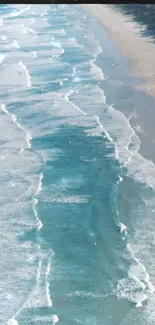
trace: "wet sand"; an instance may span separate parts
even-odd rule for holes
[[[133,73],[132,75],[141,78],[145,81],[137,88],[144,91],[148,94],[155,98],[155,45],[151,41],[151,37],[141,37],[140,32],[142,29],[139,24],[135,22],[124,14],[118,11],[114,10],[107,5],[93,4],[94,5],[88,4],[87,8],[92,11],[95,15],[103,24],[105,28],[107,28],[112,38],[117,44],[120,48],[123,55],[129,59],[129,63],[132,69]]]
[[[133,117],[130,120],[130,124],[141,141],[140,149],[139,151],[141,155],[155,164],[155,133],[154,129],[155,113],[155,45],[149,36],[143,37],[141,35],[142,28],[140,25],[124,14],[113,8],[107,5],[101,5],[99,4],[95,5],[88,4],[86,6],[106,28],[112,40],[119,48],[123,57],[127,59],[129,66],[129,72],[133,79],[136,79],[140,81],[137,85],[133,84],[133,89],[134,95],[128,100],[119,101],[113,106],[120,111],[128,118],[128,114]],[[110,95],[111,105],[114,101],[112,91]],[[124,92],[123,88],[115,91],[120,93]],[[129,105],[129,113],[126,115],[127,108]]]

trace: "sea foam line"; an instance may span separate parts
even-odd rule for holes
[[[134,277],[140,282],[142,287],[143,287],[143,290],[147,289],[146,288],[145,283],[147,286],[150,294],[153,294],[155,291],[154,287],[150,280],[150,277],[147,271],[146,272],[146,268],[135,255],[131,248],[129,244],[127,244],[127,248],[130,253],[132,258],[137,264],[138,265],[139,265],[144,272],[145,276],[145,280],[144,278],[143,282],[138,279],[137,276],[136,277],[133,273],[132,276]],[[144,296],[141,301],[137,302],[136,306],[139,307],[143,306],[142,305],[142,302],[148,298],[146,294],[144,292]]]
[[[21,311],[25,306],[26,304],[26,308],[28,307],[32,308],[32,304],[35,303],[35,299],[37,296],[37,301],[38,303],[38,299],[42,298],[41,302],[41,306],[42,305],[50,307],[52,306],[52,301],[50,295],[49,286],[48,277],[50,270],[51,262],[50,264],[50,259],[54,254],[55,253],[51,250],[50,250],[52,254],[48,257],[48,259],[46,255],[46,262],[45,260],[45,256],[43,256],[43,262],[40,258],[38,265],[37,273],[36,278],[36,284],[35,286],[29,295],[27,299],[24,304],[20,310]],[[17,316],[17,315],[18,314],[14,315]],[[19,315],[19,310],[18,313]]]
[[[8,320],[7,325],[19,325],[19,324],[15,318],[17,317],[24,308],[26,305],[29,299],[29,296],[28,296],[21,308],[16,312],[12,318]],[[36,285],[37,286],[38,286],[41,273],[42,262],[43,261],[39,260],[36,279],[37,280]]]
[[[109,133],[105,130],[104,130],[103,126],[100,121],[99,117],[96,115],[94,117],[96,120],[101,130],[103,130],[105,134],[107,139],[112,143],[114,144],[114,142],[112,138]]]
[[[126,118],[124,114],[121,114],[126,121],[128,126],[131,131],[128,141],[125,146],[129,154],[129,156],[127,160],[124,164],[124,166],[128,166],[127,165],[131,160],[134,154],[135,156],[135,154],[139,156],[141,155],[138,152],[140,145],[140,141],[134,130],[131,126],[130,123],[131,118],[135,115],[136,111],[135,109],[135,112],[131,115],[129,119]],[[146,270],[145,266],[140,262],[138,258],[135,257],[133,253],[132,252],[132,256],[133,258],[141,268],[144,271],[145,277],[144,283],[142,282],[133,274],[133,277],[135,277],[137,282],[140,284],[144,291],[145,290],[146,290],[145,284],[146,284],[151,294],[154,293],[154,288],[151,282],[150,281],[150,277]],[[136,137],[139,143],[137,144],[136,145],[136,150],[131,151],[129,147],[131,140],[133,136],[137,136]],[[147,296],[145,292],[143,292],[143,295],[141,300],[137,302],[136,306],[138,307],[142,306],[142,302],[147,299]],[[95,116],[97,122],[101,130],[103,130],[103,126],[100,121],[99,118],[100,117]],[[109,134],[110,133],[106,134],[109,140],[114,143],[113,140]],[[110,110],[111,112],[112,110],[112,113],[117,110],[115,110],[111,105]],[[120,227],[124,230],[125,229],[123,224],[119,224],[123,227]],[[122,177],[121,179],[118,181],[122,181]],[[118,153],[117,156],[119,159]],[[116,142],[115,145],[117,146]]]
[[[105,79],[104,74],[101,68],[97,66],[94,62],[96,61],[96,58],[90,61],[91,63],[91,72],[95,74],[95,75],[99,75],[102,81],[103,80]]]
[[[0,104],[0,107],[3,112],[7,115],[10,116],[11,119],[18,127],[20,129],[25,133],[26,133],[26,137],[25,137],[28,149],[29,148],[31,148],[31,141],[32,137],[31,137],[30,133],[23,128],[20,123],[17,122],[17,118],[16,118],[15,114],[13,114],[9,113],[9,112],[6,108],[4,104]],[[21,148],[20,151],[20,153],[25,149]]]
[[[56,47],[60,49],[61,53],[58,55],[54,55],[53,53],[52,57],[57,57],[61,56],[64,52],[65,50],[62,48],[60,43],[59,42],[51,41],[50,43]]]
[[[32,28],[28,27],[27,27],[23,24],[21,24],[22,30],[23,28],[23,33],[26,34],[28,33],[26,32],[29,32],[35,36],[32,38],[37,38],[37,34],[36,33]]]
[[[150,277],[147,271],[146,272],[146,268],[134,254],[134,253],[131,249],[130,245],[128,243],[127,247],[133,259],[134,260],[136,261],[138,265],[140,265],[143,270],[144,271],[146,276],[145,279],[146,284],[147,284],[150,291],[150,293],[154,293],[155,290],[153,285],[150,280]]]
[[[38,281],[39,281],[41,274],[42,262],[43,261],[39,260],[37,274],[37,278],[36,276],[37,281],[36,285],[38,285]]]
[[[154,169],[155,166],[152,161],[150,161],[142,157],[138,152],[140,147],[140,141],[137,135],[132,127],[131,128],[130,121],[135,114],[136,114],[136,109],[127,120],[124,114],[121,113],[125,119],[130,130],[132,131],[127,143],[126,146],[125,146],[129,153],[129,157],[128,158],[124,164],[124,166],[128,166],[127,165],[132,159],[136,154],[139,158],[140,157],[150,164],[151,164],[153,169]],[[145,276],[145,279],[143,284],[135,275],[132,275],[136,277],[137,281],[139,281],[143,287],[144,290],[145,284],[144,286],[144,282],[147,286],[150,294],[153,294],[155,290],[153,285],[150,280],[150,277],[146,269],[146,268],[134,254],[131,250],[129,245],[128,243],[128,248],[134,261],[139,265],[144,272]],[[133,136],[136,136],[137,140],[139,140],[139,142],[136,148],[136,150],[130,150],[129,147],[131,140]],[[143,297],[141,301],[137,302],[137,307],[142,306],[142,302],[147,299],[147,295],[144,293]],[[148,180],[147,179],[147,184],[152,188],[154,189],[154,188],[151,183],[148,182]],[[114,111],[114,109],[111,105],[110,109]],[[121,180],[122,182],[122,177]]]
[[[69,93],[65,95],[65,97],[66,101],[67,101],[73,105],[71,106],[73,106],[84,115],[87,115],[87,113],[82,110],[71,101],[69,99],[70,95],[75,91],[71,90],[68,92]]]
[[[12,46],[16,48],[20,48],[19,44],[18,44],[17,40],[13,40],[12,44],[11,42],[11,46]]]
[[[52,301],[50,295],[49,285],[48,276],[50,272],[51,263],[50,262],[50,258],[49,256],[48,261],[47,267],[45,275],[46,283],[46,293],[48,306],[52,306]]]
[[[125,162],[123,163],[126,168],[127,166],[132,159],[135,154],[139,155],[141,157],[138,151],[140,147],[140,142],[139,138],[132,127],[131,128],[130,120],[134,115],[136,113],[136,109],[133,114],[132,113],[129,119],[126,118],[126,117],[123,113],[115,109],[114,108],[112,105],[107,105],[108,110],[114,118],[114,121],[112,121],[117,123],[119,117],[116,116],[119,115],[122,119],[123,117],[123,123],[125,120],[125,122],[129,128],[130,132],[130,133],[129,137],[127,141],[124,145],[122,143],[123,148],[127,151],[128,155],[128,156]],[[131,141],[133,137],[137,137],[136,138],[138,142],[136,145],[136,149],[130,150],[129,148]],[[116,142],[112,142],[115,144],[115,158],[119,160],[121,159],[118,148],[118,144]],[[113,135],[113,131],[112,129],[112,133],[110,129],[110,132],[108,131],[107,135],[110,141],[109,134],[111,138],[111,132]],[[103,102],[104,100],[104,104],[106,104],[106,100],[104,95]],[[101,94],[103,97],[103,92],[101,89]],[[118,140],[119,144],[120,144],[119,138]],[[99,86],[98,88],[100,89]]]
[[[114,154],[115,159],[119,160],[117,159],[119,159],[119,154],[118,150],[117,143],[113,141],[112,137],[110,135],[103,127],[103,126],[100,121],[99,117],[96,115],[94,115],[95,120],[96,118],[97,124],[98,124],[100,128],[103,132],[105,135],[105,136],[108,140],[108,141],[114,145],[114,151],[115,149]]]
[[[31,85],[31,77],[26,66],[27,65],[24,65],[22,61],[19,61],[17,65],[18,65],[18,68],[19,66],[24,73],[25,73],[26,77],[26,85],[27,87],[31,87],[32,83]]]
[[[17,11],[13,13],[12,13],[9,15],[5,16],[6,18],[11,17],[16,17],[23,13],[24,12],[28,11],[31,7],[32,6],[27,6],[29,7],[24,8],[19,11]]]
[[[150,160],[144,158],[139,152],[141,142],[138,136],[135,132],[130,123],[130,121],[135,114],[137,109],[137,107],[135,110],[128,119],[126,117],[122,112],[118,111],[111,105],[107,107],[109,111],[112,115],[114,115],[114,121],[112,121],[117,123],[118,119],[118,117],[115,118],[116,113],[118,114],[117,115],[121,116],[127,125],[130,131],[130,135],[127,141],[124,145],[122,144],[120,149],[122,149],[122,147],[128,152],[128,156],[126,160],[123,164],[124,166],[129,168],[128,169],[128,173],[132,175],[137,176],[139,182],[144,181],[144,176],[146,176],[145,181],[146,184],[153,189],[155,188],[155,177],[150,177],[149,175],[154,174],[155,168],[155,164]],[[140,160],[135,166],[136,170],[136,174],[134,171],[132,173],[132,168],[129,167],[127,165],[132,162],[133,158],[134,159],[134,163],[139,160]],[[131,141],[134,136],[136,139],[136,145],[134,142],[134,147],[135,148],[131,149],[129,147],[132,142]],[[117,151],[117,157],[121,162],[120,157],[121,159],[120,154],[118,150]],[[146,175],[146,170],[148,170],[151,172],[148,174],[148,171]],[[140,164],[141,164],[142,168],[138,169]],[[119,145],[120,144],[121,144],[119,140],[118,138]],[[136,157],[137,158],[139,159],[137,161]],[[118,149],[118,144],[117,147]]]
[[[39,176],[38,186],[36,190],[35,195],[39,195],[38,194],[42,189],[42,183],[43,175],[41,172]]]
[[[36,218],[38,227],[37,228],[38,232],[43,226],[43,225],[41,221],[38,216],[38,214],[36,208],[37,203],[38,205],[38,201],[35,197],[33,200],[33,211]]]
[[[20,123],[17,122],[17,118],[16,118],[15,114],[11,114],[9,113],[13,122],[19,127],[17,128],[19,128],[26,133],[26,137],[25,137],[28,149],[29,148],[31,148],[31,142],[29,142],[33,139],[32,138],[29,132],[24,129],[20,124]],[[19,151],[23,151],[23,147],[22,149]]]
[[[43,226],[43,225],[40,219],[39,219],[37,211],[36,206],[38,203],[38,199],[34,198],[33,199],[33,204],[32,206],[34,214],[36,218],[38,227],[37,230],[39,231]],[[38,184],[35,194],[35,196],[39,194],[38,193],[42,190],[42,183],[43,175],[41,172],[39,176]]]
[[[152,161],[148,161],[148,160],[144,158],[139,154],[140,142],[139,138],[132,127],[131,126],[130,121],[135,114],[136,113],[136,109],[132,115],[131,115],[129,119],[126,118],[124,114],[121,113],[121,117],[122,115],[124,120],[125,119],[128,126],[131,131],[131,133],[129,137],[127,142],[124,147],[128,151],[129,155],[129,156],[124,165],[125,167],[130,162],[135,155],[142,158],[145,161],[152,165],[153,169],[154,169],[155,166]],[[131,269],[131,274],[132,278],[135,278],[136,282],[139,283],[143,290],[144,291],[141,298],[136,304],[137,307],[141,307],[142,306],[142,302],[148,298],[147,294],[146,294],[149,289],[149,293],[152,294],[154,293],[154,287],[150,280],[150,277],[147,271],[146,272],[146,267],[141,263],[139,259],[135,257],[134,253],[133,253],[130,248],[130,252],[134,261],[141,267],[141,270],[143,270],[145,275],[145,279],[141,281],[137,277],[134,273],[134,271],[132,275],[132,271]],[[136,149],[131,150],[129,147],[133,136],[135,136],[138,142],[137,144],[136,142]],[[115,113],[114,111],[116,111],[111,105],[109,110]],[[154,188],[148,181],[147,179],[147,183],[150,187]],[[99,123],[98,123],[101,129],[103,129],[98,120]],[[128,250],[130,246],[128,244]]]

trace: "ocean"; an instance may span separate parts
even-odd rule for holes
[[[110,37],[107,31],[83,5],[0,5],[0,152],[1,167],[0,172],[0,209],[1,213],[0,244],[1,251],[0,276],[0,325],[47,325],[59,323],[63,325],[130,325],[155,324],[154,300],[155,268],[155,201],[154,197],[155,183],[155,159],[150,155],[148,134],[143,131],[143,122],[140,118],[140,110],[142,106],[148,109],[154,105],[147,96],[135,88],[141,81],[132,77],[128,60],[122,56],[121,51]]]

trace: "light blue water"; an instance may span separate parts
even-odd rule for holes
[[[136,85],[138,81],[130,78],[128,64],[105,30],[83,6],[55,5],[1,5],[0,48],[0,103],[0,157],[1,161],[0,188],[1,231],[0,236],[1,257],[0,270],[0,324],[16,325],[53,324],[58,322],[63,325],[85,324],[100,325],[154,324],[154,231],[154,196],[155,174],[153,162],[145,159],[138,153],[140,146],[140,137],[135,133],[139,120],[133,129],[130,123],[138,108],[133,99],[137,96]],[[124,232],[123,225],[128,226]]]

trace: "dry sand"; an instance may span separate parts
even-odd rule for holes
[[[143,90],[155,98],[155,44],[152,43],[150,37],[142,37],[140,34],[142,27],[135,22],[124,14],[112,9],[108,5],[92,4],[94,5],[88,4],[87,8],[92,11],[95,15],[104,25],[108,30],[111,36],[119,46],[123,55],[129,57],[129,63],[131,66],[134,75],[144,79],[145,83],[139,86],[139,89]]]

